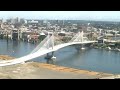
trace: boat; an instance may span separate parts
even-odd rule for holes
[[[56,57],[54,56],[51,57],[52,60],[56,60]]]
[[[81,50],[85,50],[84,46],[83,48],[82,46]]]
[[[111,50],[111,47],[107,47],[107,50]]]
[[[116,49],[119,51],[120,51],[120,49]]]
[[[81,50],[85,50],[83,43],[81,49]]]
[[[115,51],[120,51],[120,49],[116,48]]]

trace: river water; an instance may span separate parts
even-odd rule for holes
[[[111,73],[116,74],[120,74],[120,52],[114,51],[110,51],[99,49],[97,49],[89,48],[83,51],[77,52],[77,51],[73,46],[69,46],[55,52],[55,54],[54,54],[57,58],[55,62],[53,62],[57,65],[65,66],[74,68],[88,70],[100,72]],[[8,55],[16,57],[16,58],[19,57],[29,54],[37,45],[38,44],[33,44],[25,42],[19,41],[21,42],[14,41],[0,40],[0,54],[3,55]],[[44,60],[45,55],[43,56],[35,59],[32,61],[42,62],[46,62],[45,58]]]

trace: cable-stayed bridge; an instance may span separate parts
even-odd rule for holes
[[[84,35],[83,31],[78,33],[67,43],[64,43],[56,45],[53,43],[55,42],[54,39],[55,41],[53,33],[52,35],[47,34],[49,35],[34,49],[30,54],[29,54],[25,56],[18,58],[7,61],[0,61],[0,66],[4,66],[17,64],[22,63],[26,61],[28,61],[38,57],[42,56],[51,52],[54,52],[62,48],[72,45],[79,44],[83,44],[94,43],[97,41],[89,41],[87,37],[83,37],[83,33]]]

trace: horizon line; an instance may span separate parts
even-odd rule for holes
[[[29,18],[17,17],[18,16],[14,17],[13,18],[16,18],[28,20],[74,20],[87,21],[97,21],[110,22],[120,22],[120,20],[97,20],[99,19],[94,20],[88,19],[90,20],[80,19],[51,19],[45,18],[47,19],[34,18]],[[10,19],[12,18],[10,18],[0,18],[1,19],[5,20]]]

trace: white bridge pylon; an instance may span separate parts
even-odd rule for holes
[[[56,51],[62,48],[70,45],[78,44],[93,43],[97,41],[90,41],[85,37],[83,37],[83,30],[80,34],[80,32],[75,35],[68,43],[58,44],[60,45],[54,45],[54,35],[53,34],[51,35],[48,34],[48,35],[35,49],[29,54],[25,56],[18,58],[7,61],[0,61],[0,66],[5,66],[10,65],[24,63],[22,62],[28,61],[41,56],[46,54],[52,52]]]

